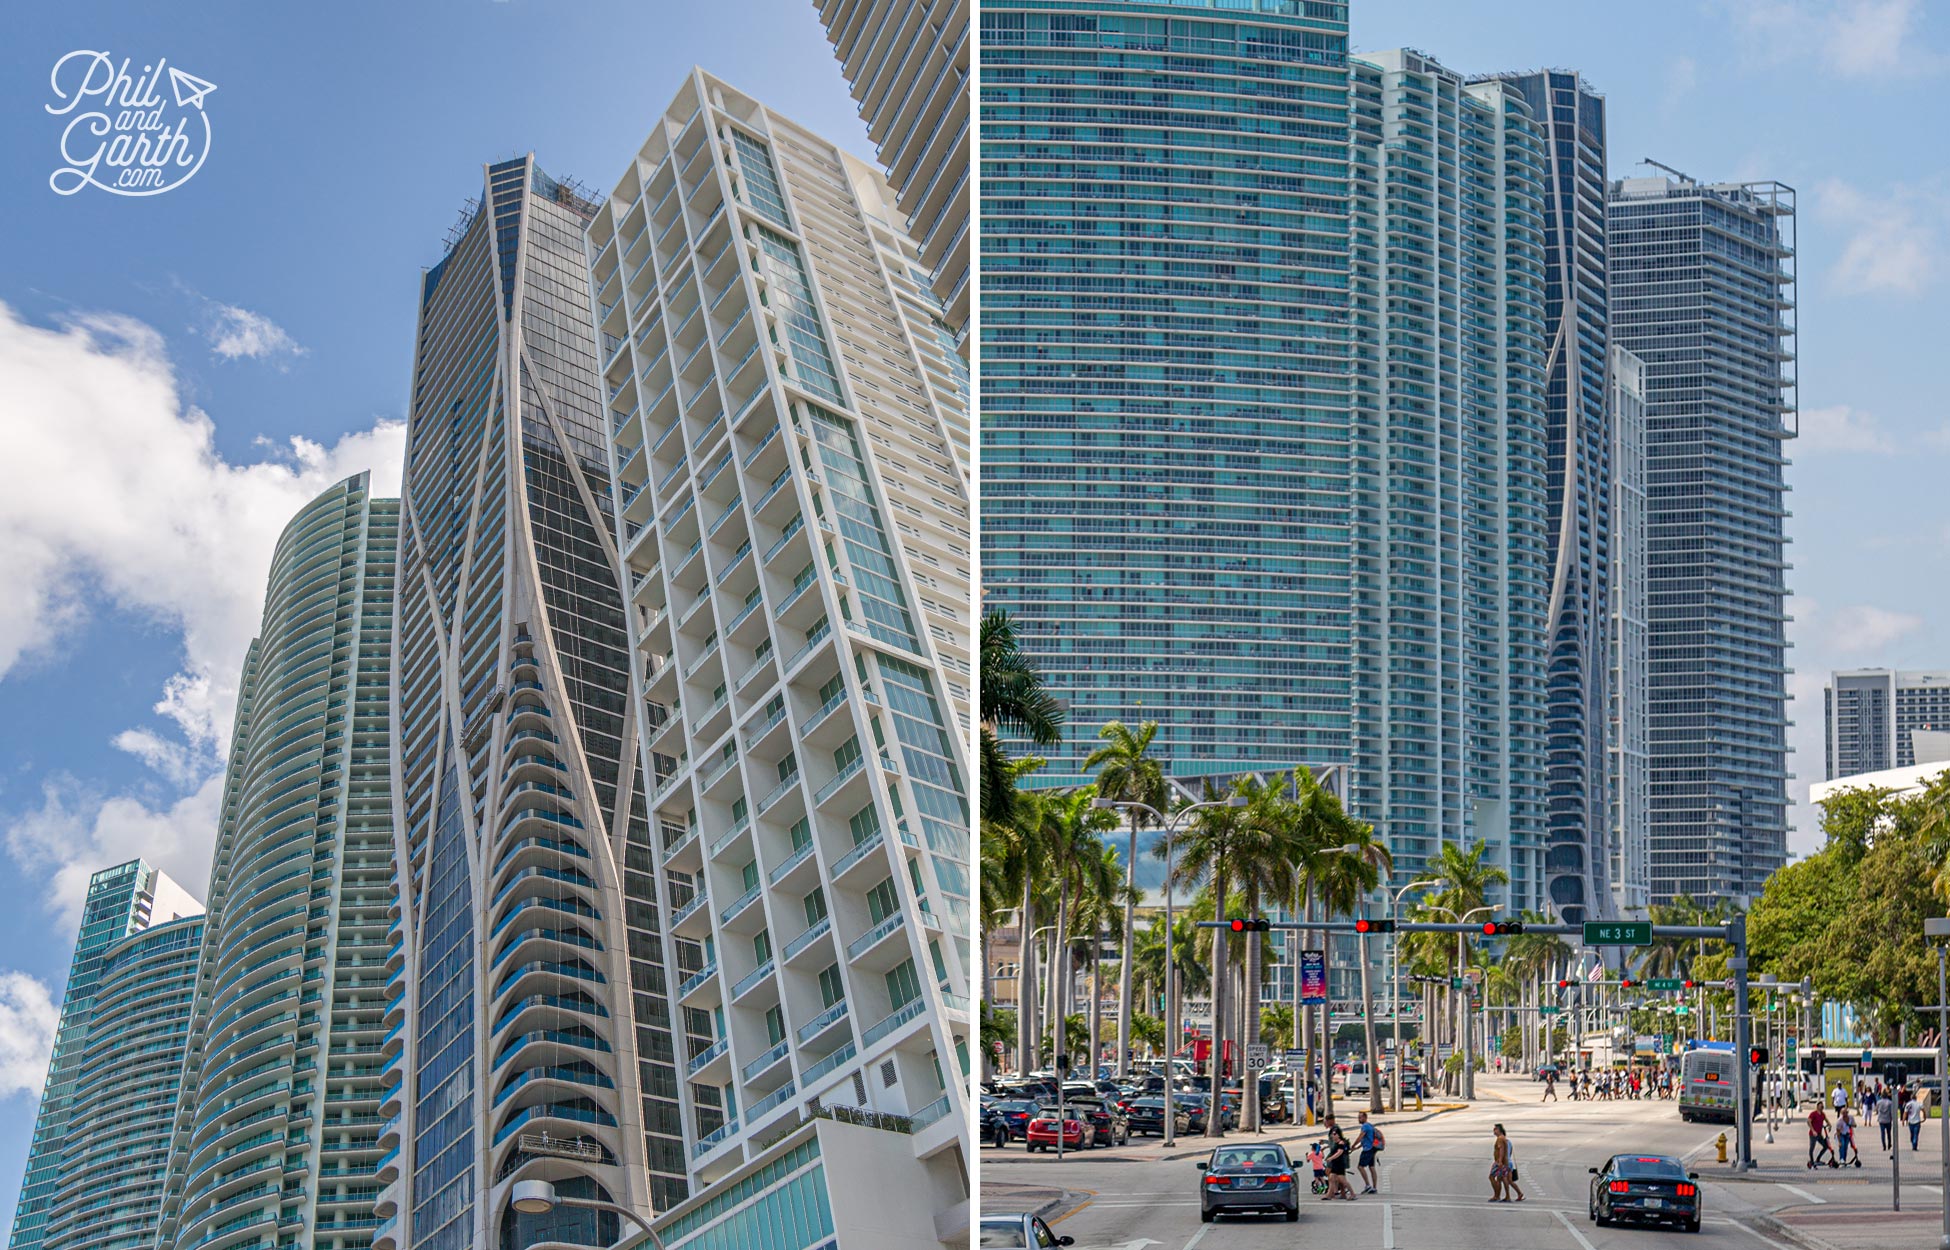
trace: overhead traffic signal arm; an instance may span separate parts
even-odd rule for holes
[[[1397,927],[1396,921],[1391,918],[1377,918],[1359,917],[1354,922],[1354,929],[1357,934],[1392,933],[1396,931]]]
[[[1493,937],[1522,934],[1526,928],[1522,922],[1508,921],[1488,921],[1481,926],[1483,934],[1487,937]]]
[[[1235,933],[1246,933],[1250,932],[1265,933],[1270,931],[1271,923],[1268,919],[1260,917],[1245,919],[1234,919],[1229,922],[1230,930]]]

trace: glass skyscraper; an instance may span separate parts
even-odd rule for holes
[[[76,1072],[63,1164],[44,1238],[48,1250],[119,1250],[156,1245],[163,1218],[166,1181],[185,1059],[192,1033],[191,1015],[204,919],[194,916],[151,925],[104,949],[87,1031]]]
[[[1160,721],[1158,753],[1180,777],[1347,761],[1351,750],[1352,376],[1349,278],[1349,139],[1346,5],[1305,0],[1122,2],[1118,0],[996,0],[980,10],[982,521],[985,607],[1008,609],[1068,714],[1068,735],[1038,782],[1076,783],[1103,721]]]
[[[1606,744],[1609,718],[1612,433],[1607,404],[1607,354],[1610,346],[1607,286],[1605,101],[1575,71],[1549,71],[1485,76],[1521,96],[1544,129],[1546,188],[1544,217],[1547,449],[1547,508],[1552,567],[1547,605],[1546,898],[1558,914],[1569,923],[1605,913],[1610,907]]]
[[[375,1225],[383,1100],[397,1100],[398,1070],[382,1055],[390,1000],[398,1000],[404,961],[392,934],[395,886],[388,719],[398,502],[371,498],[366,474],[346,479],[304,506],[285,527],[273,554],[260,632],[245,658],[209,887],[210,909],[194,991],[193,1037],[185,1059],[162,1228],[162,1245],[248,1247],[300,1244],[326,1250],[366,1245]]]
[[[1785,440],[1794,434],[1794,190],[1774,181],[1702,184],[1680,174],[1613,182],[1609,206],[1614,340],[1645,362],[1651,894],[1654,900],[1758,897],[1767,876],[1786,860]]]
[[[664,1213],[660,1232],[671,1249],[966,1244],[969,1189],[968,1079],[972,1060],[968,766],[972,662],[965,370],[883,176],[727,83],[699,71],[688,77],[594,218],[588,237],[616,480],[615,517],[625,576],[633,680],[655,843],[631,850],[630,873],[663,898],[692,1199]]]
[[[1355,398],[1347,467],[1352,490],[1352,761],[1348,805],[1389,840],[1397,880],[1413,880],[1444,843],[1488,842],[1492,860],[1509,872],[1512,903],[1535,907],[1541,898],[1544,827],[1545,613],[1550,573],[1545,496],[1544,145],[1540,126],[1521,95],[1498,82],[1474,84],[1419,52],[1391,51],[1352,57],[1351,273]]]
[[[489,166],[442,259],[423,278],[401,520],[393,729],[406,996],[387,1022],[401,1021],[402,1113],[381,1128],[381,1145],[400,1151],[383,1202],[394,1210],[373,1238],[378,1250],[522,1247],[538,1240],[606,1248],[617,1239],[617,1216],[565,1206],[546,1216],[514,1212],[506,1195],[519,1180],[552,1180],[562,1195],[665,1208],[688,1192],[657,900],[631,868],[651,847],[629,690],[628,639],[610,522],[611,484],[582,232],[597,206],[524,156]]]
[[[142,860],[134,860],[93,874],[86,894],[48,1072],[37,1114],[23,1183],[10,1236],[9,1250],[26,1250],[43,1246],[50,1212],[62,1180],[71,1104],[105,952],[124,938],[158,923],[202,913],[203,908],[180,885]]]
[[[1645,381],[1643,361],[1614,342],[1610,352],[1610,407],[1613,423],[1613,576],[1611,594],[1611,673],[1609,685],[1609,871],[1615,915],[1638,915],[1651,902],[1650,821],[1648,622]]]

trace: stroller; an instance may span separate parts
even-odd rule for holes
[[[1327,1170],[1324,1155],[1324,1141],[1316,1141],[1309,1145],[1305,1159],[1312,1170],[1311,1192],[1317,1196],[1326,1194],[1328,1190]]]

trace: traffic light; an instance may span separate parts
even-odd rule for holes
[[[1767,1047],[1756,1046],[1749,1049],[1750,1064],[1755,1067],[1764,1067],[1769,1061],[1769,1051]]]
[[[1234,919],[1230,921],[1230,930],[1234,933],[1246,933],[1250,932],[1265,933],[1270,931],[1271,922],[1264,918],[1253,918],[1251,919]]]
[[[1618,984],[1621,989],[1631,989],[1641,986],[1642,982],[1629,978],[1621,978]]]
[[[1482,925],[1483,934],[1490,937],[1521,934],[1524,930],[1524,925],[1520,922],[1500,921],[1489,921]]]
[[[1396,931],[1396,924],[1395,920],[1388,918],[1373,919],[1365,917],[1355,919],[1354,925],[1356,934],[1391,933]]]
[[[1561,979],[1557,981],[1557,988],[1561,991],[1570,988],[1574,983],[1568,979]]]
[[[1691,979],[1685,979],[1682,983],[1683,987],[1687,992],[1697,988],[1696,982]]]

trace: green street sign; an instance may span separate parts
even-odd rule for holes
[[[1674,978],[1654,978],[1649,981],[1649,988],[1654,991],[1675,991],[1681,989],[1683,984],[1682,979]]]
[[[1645,946],[1651,944],[1651,923],[1647,921],[1588,921],[1583,924],[1583,944],[1589,946]]]
[[[1554,1015],[1561,1014],[1563,1009],[1558,1006],[1545,1005],[1538,1008],[1540,1014],[1545,1015]]]
[[[1685,1015],[1689,1014],[1691,1009],[1683,1003],[1676,1006],[1674,1010],[1677,1015]]]

